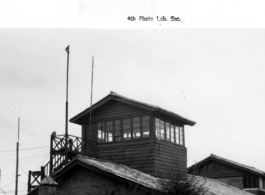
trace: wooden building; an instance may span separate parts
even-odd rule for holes
[[[192,166],[188,168],[188,173],[195,175],[198,175],[206,177],[215,179],[232,186],[251,192],[255,194],[265,194],[264,188],[265,186],[265,172],[264,172],[253,167],[248,166],[226,159],[213,154]]]
[[[179,115],[156,106],[144,103],[124,97],[113,92],[111,93],[93,105],[71,119],[70,122],[81,125],[82,133],[82,138],[70,135],[58,135],[54,132],[51,136],[50,156],[50,160],[45,166],[41,167],[41,171],[29,171],[28,188],[28,193],[37,186],[44,177],[51,176],[56,172],[69,163],[78,154],[118,163],[151,175],[159,177],[169,177],[169,173],[176,172],[185,180],[187,172],[187,150],[185,146],[185,133],[184,126],[189,125],[193,126],[196,123]]]
[[[41,181],[39,186],[29,193],[29,195],[86,195],[119,194],[120,189],[134,191],[137,189],[138,194],[165,195],[164,190],[161,184],[167,181],[141,172],[123,165],[114,163],[106,160],[102,160],[80,155],[77,155],[73,160],[55,173],[54,172],[53,179],[47,177]],[[194,182],[198,184],[203,184],[206,189],[207,189],[205,195],[252,195],[249,193],[212,179],[205,178],[198,176],[194,176],[188,175],[188,177],[193,177]]]
[[[95,143],[93,150],[96,154],[97,158],[113,161],[152,175],[162,177],[166,177],[172,169],[176,169],[185,177],[187,166],[187,150],[185,146],[185,136],[184,125],[194,125],[194,122],[178,115],[174,113],[158,107],[130,99],[117,94],[112,91],[110,94],[92,106],[71,119],[70,122],[81,125],[82,129],[82,138],[89,141],[91,143]],[[84,152],[92,146],[87,144],[83,148]],[[92,123],[90,126],[90,115],[92,111]]]

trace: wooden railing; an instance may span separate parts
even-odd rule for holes
[[[43,178],[47,176],[51,176],[65,165],[73,159],[76,154],[80,154],[90,156],[97,157],[96,152],[95,154],[97,143],[97,142],[90,140],[86,140],[76,136],[68,135],[69,136],[63,135],[56,135],[52,134],[51,136],[50,149],[50,160],[48,163],[41,167],[41,171],[29,171],[28,186],[28,192],[29,192],[36,187]]]
[[[49,171],[50,169],[50,175],[61,168],[62,167],[66,164],[72,159],[74,155],[79,154],[88,155],[96,157],[95,149],[96,149],[97,142],[90,140],[86,140],[76,136],[68,135],[69,136],[63,135],[51,135],[51,141],[50,162],[49,169],[47,168]]]

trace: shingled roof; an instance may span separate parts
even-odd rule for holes
[[[111,91],[110,94],[105,97],[96,103],[92,105],[91,110],[92,108],[92,111],[96,109],[105,103],[111,100],[121,101],[124,103],[130,104],[137,107],[141,107],[141,108],[162,113],[173,117],[178,119],[184,122],[185,124],[193,126],[197,122],[192,121],[181,116],[175,113],[162,108],[157,106],[145,103],[132,99],[122,96],[116,93]],[[77,121],[82,117],[90,113],[90,107],[86,109],[85,110],[74,117],[70,119],[70,123],[71,122],[79,124],[78,123]]]
[[[53,177],[56,179],[65,172],[67,172],[74,165],[80,165],[86,167],[86,165],[99,169],[104,172],[110,174],[114,175],[125,180],[133,182],[154,190],[162,191],[161,186],[160,178],[154,177],[123,165],[108,161],[104,160],[101,160],[89,157],[78,155],[76,159],[73,160],[61,169],[56,172]],[[250,195],[252,194],[247,192],[231,186],[215,180],[198,176],[188,175],[188,177],[193,177],[195,181],[198,185],[203,184],[207,191],[206,195]]]
[[[213,160],[229,165],[242,170],[245,171],[247,171],[257,175],[265,175],[265,172],[255,168],[255,167],[248,166],[231,160],[224,158],[221,157],[213,154],[210,155],[210,156],[200,161],[194,165],[188,168],[188,170],[192,170],[193,168],[194,167],[202,164],[208,162],[208,161]]]

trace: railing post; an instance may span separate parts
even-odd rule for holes
[[[45,167],[43,166],[41,166],[41,179],[42,181],[45,177]]]
[[[28,194],[31,190],[31,171],[29,169],[28,180]]]
[[[56,135],[56,132],[53,132],[51,136],[50,143],[50,165],[49,169],[50,167],[49,173],[50,177],[52,175],[53,163],[53,158],[52,154],[53,148],[53,141]]]
[[[69,150],[72,151],[73,150],[72,146],[73,148],[73,140],[71,139],[69,139]]]

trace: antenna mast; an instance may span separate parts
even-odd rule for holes
[[[66,91],[66,119],[65,123],[66,121],[65,128],[66,142],[66,146],[67,148],[67,144],[68,130],[68,83],[69,67],[69,57],[70,49],[70,45],[68,45],[66,49],[65,49],[67,53],[67,76]]]
[[[89,138],[90,140],[90,136],[92,125],[92,104],[93,90],[93,77],[94,63],[94,55],[92,58],[92,70],[91,85],[91,97],[90,101],[91,99],[90,104],[90,127]]]
[[[16,155],[16,180],[15,191],[15,195],[17,195],[18,187],[18,178],[19,174],[18,176],[18,170],[19,156],[19,138],[20,124],[20,118],[18,118],[18,139],[17,146],[16,150],[17,148]]]

